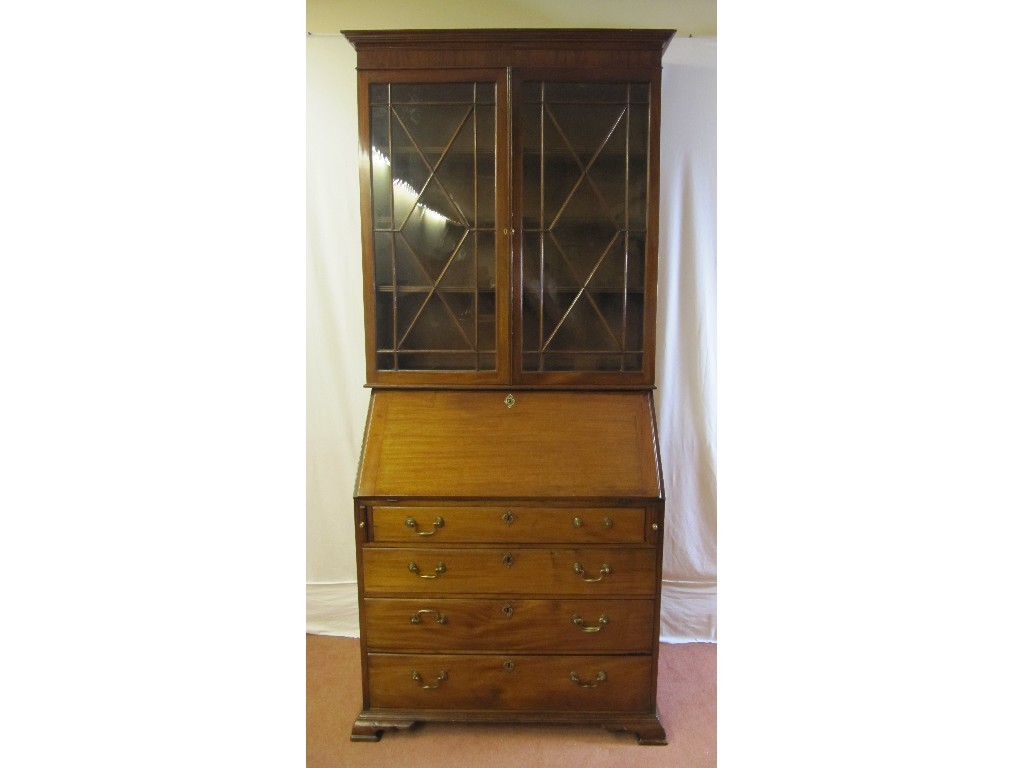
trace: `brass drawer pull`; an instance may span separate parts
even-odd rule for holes
[[[410,620],[412,624],[421,624],[421,614],[436,614],[436,622],[439,624],[445,624],[449,621],[446,615],[436,609],[422,609],[411,615]]]
[[[572,523],[574,528],[582,528],[584,524],[582,519],[578,516],[573,518]],[[603,524],[606,529],[611,529],[613,526],[613,520],[609,517],[605,517],[603,520]]]
[[[507,510],[502,516],[502,521],[508,526],[510,526],[516,521],[517,517],[511,510]]]
[[[586,577],[584,568],[579,562],[575,562],[573,568],[575,573],[581,576],[584,582],[592,583],[601,581],[605,575],[611,573],[611,567],[607,564],[602,564],[599,577],[591,578]]]
[[[412,671],[412,679],[419,684],[422,689],[436,689],[440,687],[443,682],[447,680],[448,676],[446,671],[442,670],[436,679],[437,683],[435,684],[423,684],[421,676],[418,671]]]
[[[583,618],[574,613],[571,620],[573,624],[581,629],[581,631],[589,633],[599,632],[602,628],[608,624],[607,615],[601,614],[598,620],[598,626],[585,626]]]
[[[414,562],[408,564],[408,570],[412,573],[417,575],[421,578],[428,579],[434,579],[446,572],[446,565],[442,562],[438,563],[434,570],[435,574],[434,575],[420,574],[418,565]]]
[[[592,688],[596,687],[607,680],[606,672],[600,671],[592,682],[586,683],[582,682],[577,672],[571,671],[569,676],[571,681],[581,688]]]
[[[417,522],[413,517],[408,517],[405,521],[405,525],[415,533],[420,536],[430,536],[435,534],[438,530],[444,526],[444,522],[443,517],[439,516],[432,523],[433,529],[428,531],[419,531]]]

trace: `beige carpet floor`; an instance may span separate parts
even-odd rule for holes
[[[502,766],[540,768],[568,768],[572,766],[611,768],[640,765],[646,768],[710,768],[716,765],[717,690],[716,683],[716,644],[662,644],[660,648],[658,701],[661,720],[670,745],[639,747],[631,734],[609,732],[597,727],[530,725],[503,726],[426,723],[405,731],[386,732],[379,743],[350,742],[351,725],[362,707],[358,639],[307,635],[307,766],[312,768],[373,766],[377,768],[453,768]]]

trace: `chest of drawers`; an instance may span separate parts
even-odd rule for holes
[[[372,397],[355,500],[363,677],[363,708],[352,729],[353,740],[377,740],[383,730],[407,727],[418,721],[591,723],[635,733],[642,744],[666,742],[657,714],[656,692],[663,497],[650,392],[593,393],[465,391],[442,392],[376,391]]]

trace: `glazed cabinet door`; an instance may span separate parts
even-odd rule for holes
[[[364,292],[368,383],[375,384],[501,383],[508,380],[508,229],[507,94],[505,70],[365,71],[360,73],[360,109],[362,197],[364,228]]]
[[[657,277],[657,183],[660,70],[588,71],[453,68],[440,70],[366,70],[360,72],[360,116],[363,228],[367,379],[371,386],[433,385],[646,386],[653,384]]]
[[[557,73],[557,80],[540,73],[523,73],[515,80],[516,174],[518,204],[516,334],[514,369],[519,382],[537,384],[652,384],[653,370],[657,243],[657,165],[656,142],[658,80],[648,70],[617,74],[615,80],[595,80],[603,74]]]

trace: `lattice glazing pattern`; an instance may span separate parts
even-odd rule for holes
[[[649,85],[636,83],[601,84],[528,82],[523,85],[523,128],[522,337],[520,341],[523,371],[642,371],[648,167]]]
[[[370,110],[376,340],[377,370],[438,370],[495,371],[495,206],[496,110],[494,82],[420,84],[375,84],[370,86]]]

